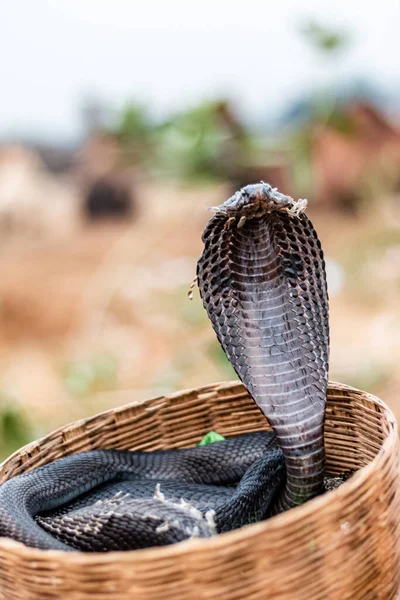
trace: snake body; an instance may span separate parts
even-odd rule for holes
[[[216,213],[207,226],[203,235],[204,251],[198,263],[198,277],[201,296],[219,341],[239,377],[272,426],[284,455],[287,472],[287,483],[280,501],[280,509],[286,509],[299,504],[321,492],[324,475],[324,446],[323,431],[328,375],[329,332],[327,291],[324,260],[320,242],[310,221],[304,213],[305,201],[296,202],[264,184],[245,187],[217,209]]]
[[[216,209],[203,234],[204,250],[198,262],[197,278],[201,296],[221,346],[249,393],[268,419],[274,432],[254,433],[192,449],[144,453],[110,450],[97,450],[64,458],[7,481],[0,488],[0,534],[37,548],[90,551],[122,550],[172,543],[191,537],[206,537],[254,522],[302,503],[322,491],[324,482],[324,452],[323,429],[327,383],[329,342],[328,301],[323,254],[315,231],[304,212],[306,204],[279,193],[266,183],[245,187]]]

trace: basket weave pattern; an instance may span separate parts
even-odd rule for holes
[[[337,490],[324,495],[273,519],[207,540],[191,540],[172,546],[120,553],[96,554],[67,553],[35,550],[7,539],[0,539],[0,600],[94,600],[245,600],[391,600],[395,598],[400,580],[400,526],[399,445],[394,417],[382,402],[369,394],[333,382],[329,388],[326,421],[327,472],[334,474],[362,469]],[[67,426],[21,449],[0,466],[0,483],[13,476],[66,455],[97,448],[152,450],[193,446],[211,429],[228,437],[268,428],[265,419],[239,383],[233,382],[207,386],[125,406]]]

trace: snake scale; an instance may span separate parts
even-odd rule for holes
[[[203,232],[204,249],[197,266],[197,281],[202,299],[218,339],[236,373],[273,428],[273,432],[254,433],[196,448],[153,452],[135,452],[112,450],[95,450],[63,458],[9,480],[0,487],[0,536],[10,537],[33,547],[71,551],[96,551],[125,550],[173,543],[192,537],[207,537],[255,522],[303,503],[323,491],[325,462],[323,430],[327,387],[329,342],[328,300],[323,253],[316,233],[305,212],[307,201],[295,201],[265,183],[246,186],[218,207]]]

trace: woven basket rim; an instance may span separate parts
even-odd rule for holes
[[[200,547],[204,550],[205,545],[211,552],[215,548],[230,543],[234,544],[244,539],[250,541],[252,537],[262,532],[266,535],[271,531],[297,523],[322,509],[326,505],[356,489],[366,480],[380,458],[389,451],[390,447],[395,445],[398,435],[398,428],[396,420],[391,410],[381,399],[369,393],[339,382],[329,381],[329,391],[348,391],[357,394],[379,406],[381,409],[389,429],[382,444],[373,459],[354,473],[351,478],[338,488],[313,499],[302,505],[275,516],[265,521],[245,526],[239,529],[206,539],[193,539],[162,547],[155,547],[130,551],[116,551],[105,553],[83,553],[65,552],[61,550],[42,550],[28,547],[21,543],[7,538],[0,538],[0,548],[30,560],[55,560],[77,565],[104,564],[111,562],[129,562],[169,558],[195,552]],[[189,389],[147,399],[137,400],[116,408],[103,411],[87,419],[81,419],[67,424],[24,446],[12,454],[0,464],[0,468],[24,450],[30,452],[52,434],[62,433],[103,416],[162,399],[170,399],[193,390]],[[241,385],[239,379],[212,383],[197,387],[195,391],[204,391],[220,386],[226,389]]]

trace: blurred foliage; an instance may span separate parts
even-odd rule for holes
[[[128,103],[123,109],[119,124],[116,132],[122,142],[145,142],[149,139],[154,128],[152,121],[146,107],[138,104]]]
[[[136,165],[152,161],[157,141],[156,136],[157,128],[147,108],[140,104],[130,102],[123,108],[113,132],[120,144],[123,151],[123,159],[124,163]]]
[[[116,389],[118,381],[118,362],[112,355],[104,354],[89,360],[81,360],[71,361],[66,364],[63,369],[62,376],[65,387],[73,396],[82,397],[99,392],[110,391]]]
[[[186,112],[181,113],[164,125],[159,149],[163,167],[173,174],[182,176],[186,179],[201,178],[211,179],[218,177],[217,163],[223,144],[227,139],[226,135],[216,127],[213,114],[209,105],[201,105]]]
[[[317,50],[322,53],[331,55],[343,49],[350,42],[350,35],[342,30],[332,28],[314,21],[310,21],[300,27],[300,31],[308,42]]]
[[[288,135],[286,142],[286,148],[291,160],[291,172],[297,193],[307,198],[313,185],[312,158],[312,153],[313,141],[311,128],[308,123],[303,126],[295,129]]]
[[[227,102],[206,102],[178,114],[163,125],[159,148],[159,157],[164,169],[187,180],[200,179],[209,179],[214,180],[226,177],[232,162],[236,162],[248,143],[249,137],[242,124],[232,115],[228,113],[229,107]]]
[[[145,106],[133,103],[126,105],[117,120],[117,124],[111,132],[115,135],[121,146],[124,164],[143,164],[159,174],[191,181],[196,180],[212,180],[225,179],[230,176],[230,171],[235,169],[245,160],[247,152],[252,150],[251,136],[244,125],[232,111],[229,103],[224,100],[209,102],[202,102],[195,106],[182,111],[159,123],[154,120]]]
[[[335,103],[324,121],[325,125],[330,128],[345,136],[352,136],[356,135],[357,131],[357,127],[355,122],[347,112],[343,108],[339,103]]]
[[[30,441],[35,437],[33,428],[27,418],[26,413],[19,405],[15,399],[5,394],[0,392],[0,457],[3,459]]]

